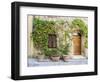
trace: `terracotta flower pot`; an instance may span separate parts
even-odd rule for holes
[[[64,55],[62,56],[63,60],[64,61],[68,61],[69,57],[68,55]]]
[[[54,61],[59,61],[60,60],[60,56],[51,56],[51,60]]]

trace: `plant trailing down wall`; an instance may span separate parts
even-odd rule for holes
[[[39,19],[41,18],[34,18],[33,22],[34,28],[33,29],[32,36],[31,36],[33,41],[34,47],[39,50],[43,52],[41,53],[46,53],[44,54],[48,53],[46,52],[49,48],[48,47],[48,35],[51,34],[55,34],[56,32],[55,28],[54,25],[55,27],[55,22],[50,20],[50,21]]]
[[[82,34],[83,34],[85,40],[85,44],[84,42],[85,45],[85,48],[89,47],[88,46],[88,30],[87,26],[84,22],[83,20],[79,19],[74,19],[72,22],[72,28],[80,28]]]

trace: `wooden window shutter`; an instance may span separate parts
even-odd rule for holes
[[[57,46],[57,38],[55,34],[49,34],[48,39],[48,47],[51,48],[56,48]]]

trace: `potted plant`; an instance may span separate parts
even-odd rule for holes
[[[49,51],[49,55],[52,61],[59,61],[60,57],[60,55],[58,53],[58,49],[52,49]]]
[[[58,50],[61,52],[61,53],[63,61],[67,61],[69,59],[69,55],[70,49],[69,50],[70,44],[68,42],[67,45],[64,47]]]

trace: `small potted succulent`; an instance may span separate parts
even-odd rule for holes
[[[52,61],[59,61],[60,57],[60,55],[58,53],[58,49],[51,49],[49,54]]]
[[[70,44],[68,42],[67,45],[64,47],[58,50],[61,52],[61,53],[63,61],[67,61],[69,59],[69,55],[70,49],[69,50]]]

